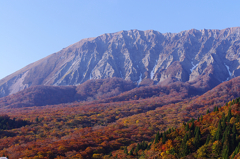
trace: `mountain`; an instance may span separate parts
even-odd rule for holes
[[[53,86],[78,85],[90,79],[103,79],[111,77],[117,77],[132,81],[138,85],[147,80],[155,84],[166,85],[177,81],[186,82],[195,87],[208,90],[219,84],[232,78],[240,75],[240,40],[240,27],[234,27],[221,30],[212,30],[208,29],[198,30],[193,29],[176,33],[167,33],[163,34],[159,32],[151,30],[143,31],[136,30],[122,31],[116,33],[104,34],[94,38],[84,39],[57,52],[29,65],[10,75],[0,80],[0,98],[12,94],[29,87],[38,85]]]

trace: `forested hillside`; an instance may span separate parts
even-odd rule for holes
[[[1,123],[5,127],[1,130],[0,147],[0,155],[12,158],[60,158],[174,158],[185,157],[189,158],[219,157],[228,155],[232,157],[234,153],[238,156],[237,144],[233,146],[225,147],[239,141],[238,134],[240,134],[238,125],[239,103],[239,78],[235,78],[220,85],[211,90],[201,95],[197,89],[189,85],[179,82],[166,86],[147,86],[131,89],[131,84],[122,82],[117,79],[113,80],[115,87],[107,86],[112,81],[89,81],[85,85],[82,90],[78,87],[74,93],[82,96],[91,97],[91,100],[83,100],[79,102],[55,104],[55,105],[20,107],[12,109],[3,106],[0,113],[8,118]],[[127,89],[131,90],[121,93],[116,96],[99,99],[99,92],[110,92],[121,91]],[[221,121],[221,132],[217,128]],[[229,130],[229,134],[225,135],[224,130]],[[219,148],[215,151],[216,143]],[[21,97],[28,97],[26,94]],[[124,84],[128,88],[122,87]],[[236,131],[232,129],[236,126]],[[231,114],[228,112],[231,108]],[[219,135],[216,137],[217,131]]]

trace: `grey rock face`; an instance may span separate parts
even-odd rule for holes
[[[120,77],[127,80],[131,80],[140,85],[141,80],[149,78],[153,80],[155,84],[167,84],[176,81],[188,82],[193,85],[199,87],[204,87],[208,86],[210,88],[224,81],[240,75],[240,27],[235,27],[222,30],[189,30],[178,33],[168,33],[162,34],[156,31],[151,30],[143,31],[135,30],[125,31],[109,34],[104,34],[98,37],[85,39],[67,47],[58,52],[29,65],[14,73],[0,80],[0,97],[15,93],[25,88],[36,85],[78,85],[89,79],[101,79],[111,77]]]

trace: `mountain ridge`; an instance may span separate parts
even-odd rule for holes
[[[65,48],[38,61],[28,65],[16,72],[0,80],[0,97],[15,93],[26,88],[37,85],[52,85],[56,86],[67,85],[78,85],[90,79],[102,79],[114,77],[118,77],[135,82],[138,86],[144,79],[151,79],[155,84],[166,85],[177,81],[186,82],[193,86],[202,88],[208,90],[225,81],[240,75],[240,58],[239,54],[240,50],[240,44],[239,27],[234,27],[221,30],[215,30],[207,29],[199,30],[193,29],[176,33],[162,33],[152,30],[142,31],[136,30],[122,31],[114,33],[109,33],[103,34],[97,37],[84,39]]]

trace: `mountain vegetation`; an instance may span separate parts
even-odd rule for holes
[[[240,158],[240,63],[240,44],[239,27],[220,30],[190,30],[177,33],[170,33],[162,34],[153,30],[145,31],[133,30],[101,35],[95,38],[84,39],[56,53],[29,65],[5,78],[0,80],[0,156],[5,156],[11,159],[19,158],[28,159],[99,159],[134,158],[143,159],[147,158],[152,159],[191,159],[214,158],[235,159]]]
[[[3,125],[8,125],[14,121],[23,121],[23,126],[19,123],[1,130],[0,147],[0,155],[12,158],[117,158],[205,158],[228,156],[228,157],[239,156],[238,151],[238,147],[240,127],[238,129],[239,107],[239,78],[234,78],[201,95],[191,95],[194,90],[191,86],[181,83],[176,83],[166,86],[145,86],[132,89],[113,97],[93,100],[42,106],[16,107],[11,109],[7,106],[1,108],[1,113],[4,119],[4,113],[8,120],[2,121]],[[91,91],[87,94],[97,94]],[[93,83],[89,81],[94,86],[99,84]],[[218,127],[221,122],[221,131]]]

